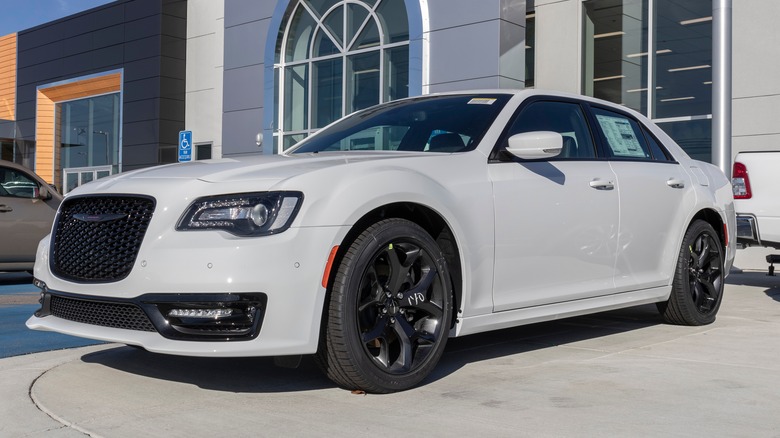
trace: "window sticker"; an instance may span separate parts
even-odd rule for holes
[[[467,103],[469,104],[488,105],[492,105],[496,100],[495,98],[473,98]]]
[[[614,117],[597,114],[596,117],[604,133],[615,156],[624,157],[637,157],[646,158],[645,153],[628,119],[618,117]]]

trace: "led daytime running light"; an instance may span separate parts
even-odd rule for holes
[[[169,317],[186,318],[211,319],[219,319],[228,317],[232,315],[234,309],[226,308],[218,308],[216,309],[172,309],[168,314]]]

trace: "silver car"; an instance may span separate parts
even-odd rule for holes
[[[52,223],[62,198],[57,191],[29,169],[9,161],[0,160],[0,271],[32,271],[38,242],[50,232]]]

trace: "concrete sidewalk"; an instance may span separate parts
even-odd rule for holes
[[[329,436],[402,435],[449,436],[453,434],[497,436],[768,437],[780,435],[780,277],[766,277],[765,265],[749,269],[731,274],[717,322],[706,327],[681,327],[662,324],[653,305],[449,340],[446,352],[434,375],[419,388],[393,395],[356,395],[333,386],[308,359],[296,370],[275,368],[270,359],[211,359],[164,356],[113,344],[0,359],[0,437],[68,437]]]

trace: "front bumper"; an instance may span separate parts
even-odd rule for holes
[[[41,309],[26,322],[30,329],[54,331],[87,338],[140,346],[149,351],[168,354],[225,357],[294,355],[315,353],[318,345],[320,323],[326,290],[321,284],[330,249],[346,234],[347,227],[290,228],[279,235],[241,239],[220,231],[179,232],[164,230],[158,236],[151,228],[140,250],[133,269],[125,279],[111,283],[75,283],[55,276],[48,265],[49,238],[44,239],[39,246],[34,276],[44,288]],[[166,316],[172,308],[232,307],[242,309],[244,317],[237,326],[228,324],[199,324]],[[153,329],[146,330],[105,321],[106,317],[91,319],[97,313],[112,314],[115,305],[125,311],[134,309]],[[76,314],[52,312],[52,300],[76,308]],[[90,310],[83,309],[97,307],[100,311]]]
[[[41,307],[34,315],[40,319],[51,316],[74,322],[103,327],[124,329],[138,331],[155,332],[168,339],[198,341],[233,341],[250,340],[256,338],[260,331],[268,297],[264,294],[147,294],[133,299],[122,299],[86,296],[52,291],[41,281],[35,279],[34,284],[42,289]],[[190,312],[179,316],[174,312]]]

